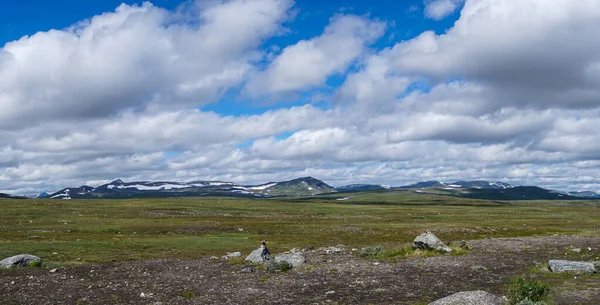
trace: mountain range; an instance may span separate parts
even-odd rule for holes
[[[426,181],[399,187],[391,187],[386,185],[368,184],[353,184],[337,187],[333,187],[320,180],[310,177],[305,177],[286,181],[272,182],[256,185],[242,185],[231,182],[221,181],[200,181],[183,182],[161,181],[143,181],[125,182],[120,179],[95,187],[85,185],[78,187],[66,188],[50,194],[44,193],[33,196],[26,196],[30,198],[70,199],[90,199],[99,198],[116,199],[162,197],[183,197],[216,196],[254,198],[265,198],[287,196],[310,196],[331,193],[339,193],[404,190],[419,193],[424,193],[481,199],[504,200],[545,200],[560,199],[564,200],[585,199],[600,199],[600,195],[590,191],[569,193],[532,186],[516,186],[506,183],[477,180],[473,181],[458,181],[451,183],[447,183],[439,181]],[[5,194],[0,194],[0,198],[26,198]]]
[[[261,198],[283,196],[307,196],[335,192],[334,188],[317,179],[310,177],[305,177],[288,181],[267,183],[259,185],[240,185],[232,182],[214,181],[172,182],[167,181],[157,182],[148,181],[130,182],[124,182],[119,179],[97,187],[83,186],[75,188],[66,188],[47,196],[52,199],[79,199],[102,198],[111,198],[115,199],[149,197],[181,197],[204,196],[216,196],[239,197]]]

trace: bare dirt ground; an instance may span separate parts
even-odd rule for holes
[[[65,267],[51,273],[49,269],[33,268],[4,270],[0,272],[0,304],[416,304],[424,304],[459,291],[483,289],[498,295],[506,295],[506,285],[511,278],[523,274],[544,279],[549,276],[553,283],[552,296],[556,304],[600,304],[600,276],[570,276],[557,277],[551,274],[535,273],[529,274],[536,264],[552,259],[573,259],[570,247],[582,248],[581,260],[594,259],[600,248],[600,236],[559,236],[489,239],[470,241],[474,249],[468,255],[379,260],[359,258],[350,248],[335,254],[326,254],[320,249],[306,251],[307,267],[282,273],[268,273],[261,267],[250,273],[240,272],[246,265],[220,259],[131,261],[97,265],[88,265]]]

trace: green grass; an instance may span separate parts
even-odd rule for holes
[[[509,237],[556,234],[597,234],[600,229],[600,205],[598,201],[532,201],[506,202],[466,199],[444,196],[424,195],[406,191],[388,192],[363,192],[343,194],[351,199],[343,202],[334,200],[337,194],[300,198],[257,200],[233,198],[177,198],[110,200],[22,200],[0,199],[0,258],[23,253],[37,255],[48,261],[66,264],[97,263],[115,261],[166,258],[190,259],[214,255],[221,256],[227,252],[240,251],[245,255],[259,246],[261,240],[267,240],[272,253],[286,251],[294,247],[343,245],[358,248],[379,244],[388,249],[396,249],[411,242],[420,232],[430,230],[445,242],[494,237]]]

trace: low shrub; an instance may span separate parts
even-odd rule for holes
[[[289,262],[285,261],[279,261],[269,260],[265,265],[267,272],[272,273],[281,272],[285,272],[292,268],[291,264]]]
[[[29,266],[35,268],[41,268],[43,264],[41,261],[33,261],[35,262],[31,262]]]
[[[363,248],[360,250],[359,255],[362,257],[371,257],[378,256],[382,255],[385,251],[383,247],[379,245],[375,245],[377,246],[371,246]]]
[[[541,282],[538,280],[528,280],[524,278],[517,278],[511,282],[509,289],[509,294],[510,304],[544,304],[544,302],[548,300],[550,289],[549,285]]]

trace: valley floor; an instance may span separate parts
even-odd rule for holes
[[[319,249],[306,251],[307,268],[272,274],[260,268],[251,273],[240,273],[246,264],[220,259],[127,261],[96,265],[85,265],[65,267],[51,273],[49,269],[35,268],[0,270],[0,304],[424,304],[459,291],[483,289],[498,295],[506,295],[508,281],[517,276],[537,278],[551,285],[554,304],[600,304],[600,275],[559,275],[541,271],[536,266],[550,259],[597,260],[600,255],[600,235],[582,235],[576,236],[554,235],[550,236],[512,238],[490,238],[471,241],[473,249],[469,254],[458,256],[417,257],[387,260],[380,260],[360,258],[350,248],[335,254],[327,254]],[[571,252],[570,247],[582,248],[580,253]]]

